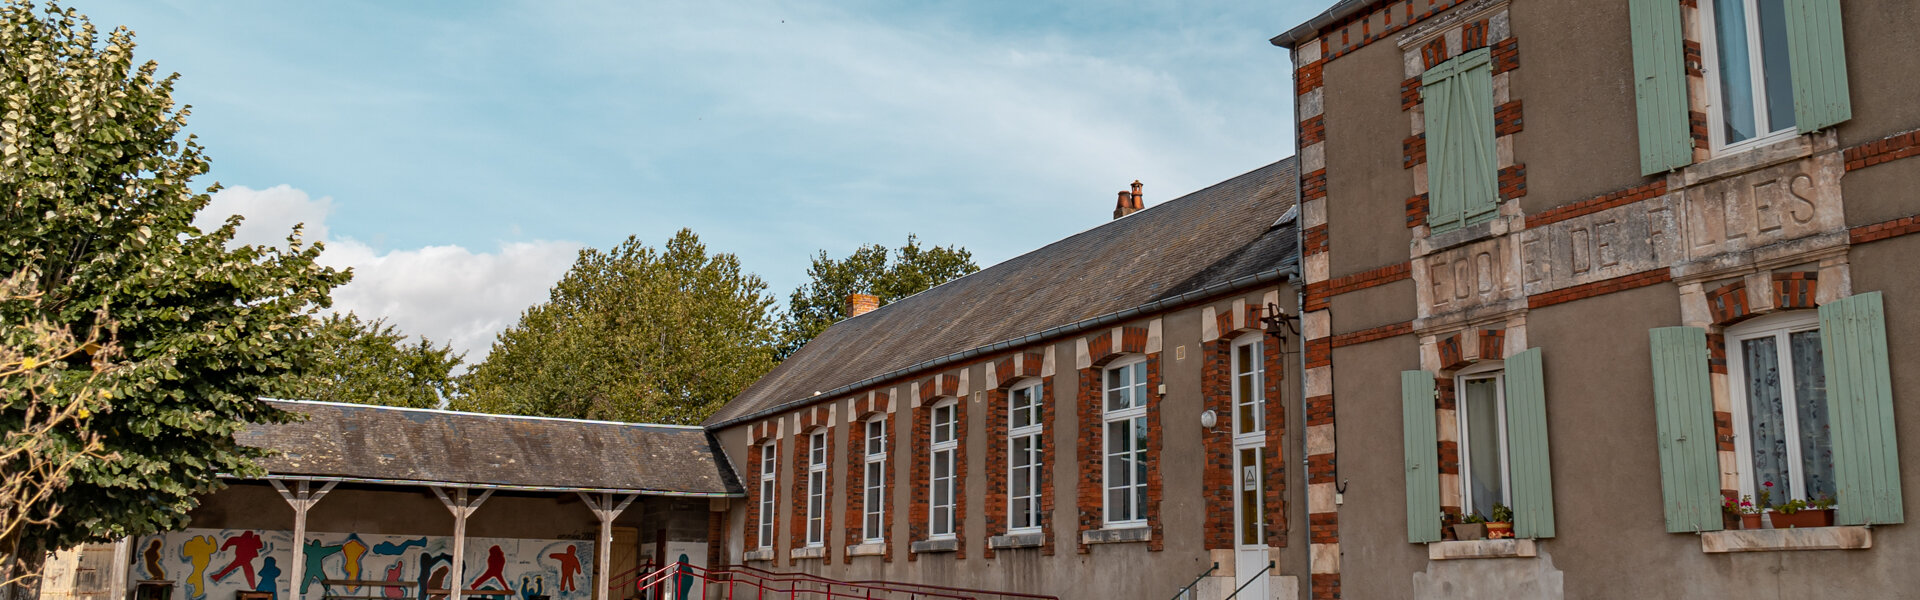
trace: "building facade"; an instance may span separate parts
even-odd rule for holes
[[[1307,424],[1309,484],[1303,496],[1313,530],[1306,596],[1313,598],[1589,598],[1894,597],[1919,585],[1920,544],[1904,521],[1906,488],[1920,476],[1914,391],[1920,389],[1920,313],[1908,305],[1920,290],[1915,185],[1920,183],[1920,110],[1914,81],[1894,74],[1920,39],[1920,8],[1907,2],[1806,0],[1631,0],[1618,2],[1399,0],[1344,2],[1272,41],[1290,50],[1295,69],[1302,207]],[[1835,502],[1835,526],[1751,530],[1722,508],[1764,495],[1774,504]],[[1466,515],[1489,516],[1497,508],[1510,510],[1515,540],[1460,540],[1449,524]]]

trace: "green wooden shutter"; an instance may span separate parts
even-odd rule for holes
[[[1516,536],[1520,538],[1550,538],[1555,536],[1544,384],[1541,349],[1532,348],[1508,358],[1506,362],[1506,412],[1510,477]]]
[[[1480,48],[1438,65],[1424,73],[1422,85],[1425,111],[1430,227],[1441,231],[1489,217],[1495,212],[1498,203],[1497,162],[1494,139],[1490,48]]]
[[[1651,330],[1653,378],[1666,523],[1668,532],[1691,532],[1723,529],[1718,486],[1720,477],[1707,358],[1708,353],[1704,329],[1688,327],[1666,327]]]
[[[1785,0],[1786,20],[1791,76],[1793,82],[1795,117],[1799,133],[1805,133],[1827,128],[1850,119],[1851,113],[1839,4],[1838,0]]]
[[[1630,10],[1639,141],[1643,174],[1650,175],[1692,164],[1692,146],[1682,45],[1683,38],[1680,3],[1674,0],[1630,0]]]
[[[1838,523],[1853,525],[1903,523],[1903,515],[1882,294],[1874,292],[1844,298],[1820,307],[1819,314],[1838,496]]]
[[[1424,371],[1403,371],[1401,375],[1403,400],[1403,430],[1406,473],[1408,540],[1414,544],[1441,540],[1441,513],[1439,491],[1437,434],[1434,374]]]

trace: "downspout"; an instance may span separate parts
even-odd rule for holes
[[[1293,96],[1293,112],[1294,148],[1296,180],[1296,202],[1299,207],[1299,217],[1295,224],[1297,262],[1301,275],[1295,279],[1297,300],[1296,307],[1301,319],[1301,334],[1296,336],[1300,348],[1297,355],[1300,371],[1297,397],[1298,403],[1297,433],[1302,489],[1308,491],[1307,498],[1311,498],[1307,434],[1307,374],[1305,309],[1307,304],[1306,285],[1306,258],[1304,254],[1306,213],[1302,201],[1304,190],[1304,173],[1301,169],[1301,120],[1299,116],[1301,103],[1296,84],[1296,92]],[[1310,522],[1311,508],[1310,501],[1301,503],[1301,522]],[[1297,72],[1298,48],[1289,47],[1289,67]],[[1310,550],[1307,554],[1309,575],[1312,568],[1312,554]],[[1309,543],[1312,538],[1309,526]]]

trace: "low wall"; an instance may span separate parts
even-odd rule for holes
[[[274,600],[288,600],[292,597],[317,600],[325,596],[351,596],[384,600],[426,600],[426,589],[449,589],[453,540],[451,536],[407,536],[309,532],[305,551],[303,575],[295,596],[285,595],[291,587],[292,534],[289,530],[193,529],[142,537],[134,542],[130,581],[173,581],[171,600],[232,600],[240,591],[272,592]],[[591,600],[595,546],[593,541],[486,538],[467,538],[462,565],[465,589],[483,589],[509,592],[507,597],[485,596],[494,600]],[[412,587],[328,585],[325,580],[373,580],[412,583]]]

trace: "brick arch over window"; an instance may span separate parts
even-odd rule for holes
[[[1040,504],[1039,522],[1043,535],[1041,550],[1043,555],[1054,555],[1053,518],[1054,496],[1052,482],[1054,419],[1056,411],[1054,378],[1042,376],[1045,366],[1045,356],[1039,352],[1025,352],[1005,356],[993,362],[989,377],[990,389],[986,391],[986,439],[987,443],[985,504],[984,509],[987,536],[1007,535],[1009,527],[1009,471],[1009,395],[1012,389],[1036,381],[1041,381],[1041,421]],[[984,558],[995,558],[995,549],[990,545],[983,549]]]
[[[1146,460],[1148,465],[1146,518],[1151,535],[1148,544],[1150,552],[1164,549],[1164,530],[1160,512],[1163,494],[1163,478],[1159,468],[1159,458],[1164,436],[1161,425],[1161,354],[1158,347],[1149,348],[1152,331],[1147,327],[1125,327],[1082,338],[1088,365],[1079,369],[1076,409],[1079,425],[1078,459],[1082,469],[1077,486],[1076,503],[1078,511],[1077,553],[1090,553],[1084,533],[1104,527],[1104,452],[1103,371],[1107,365],[1131,356],[1143,356],[1147,365],[1149,398],[1146,410],[1148,433]]]
[[[1234,530],[1234,493],[1237,481],[1232,471],[1234,447],[1231,418],[1233,414],[1233,349],[1237,341],[1250,334],[1266,334],[1258,318],[1259,307],[1251,306],[1245,322],[1249,327],[1233,328],[1233,315],[1223,312],[1218,315],[1220,338],[1201,343],[1203,410],[1212,410],[1220,419],[1214,431],[1204,432],[1203,446],[1206,459],[1203,475],[1203,494],[1206,504],[1204,547],[1208,549],[1236,549]],[[1262,337],[1264,419],[1266,444],[1262,453],[1265,469],[1263,485],[1266,509],[1266,544],[1285,548],[1287,530],[1286,461],[1282,459],[1285,424],[1285,403],[1282,397],[1285,369],[1282,346],[1271,337]]]
[[[895,512],[893,491],[895,482],[894,471],[900,452],[894,441],[897,436],[897,420],[889,393],[880,390],[852,402],[854,416],[847,421],[847,488],[845,519],[845,547],[849,548],[864,543],[865,501],[866,423],[882,416],[885,423],[887,444],[886,453],[882,468],[886,476],[882,488],[882,539],[885,545],[884,562],[893,562],[894,536],[891,525]]]
[[[791,495],[788,504],[791,510],[789,548],[796,549],[807,547],[808,495],[808,477],[812,434],[824,432],[828,455],[824,481],[825,488],[822,512],[822,539],[824,550],[821,560],[823,564],[833,564],[833,548],[830,536],[825,533],[831,531],[831,499],[835,497],[831,451],[833,443],[833,429],[829,426],[831,418],[827,404],[820,404],[809,409],[800,416],[799,426],[793,442]]]
[[[1435,410],[1437,423],[1457,423],[1457,392],[1454,375],[1483,361],[1498,361],[1506,359],[1506,330],[1481,327],[1454,333],[1435,341],[1441,367],[1434,377],[1437,395]],[[1461,474],[1460,443],[1458,430],[1443,427],[1437,434],[1438,472],[1442,480],[1440,509],[1446,514],[1458,514],[1462,511],[1459,478]]]
[[[759,549],[762,545],[759,536],[760,509],[761,499],[759,478],[764,458],[763,454],[767,443],[773,441],[773,428],[771,422],[764,421],[750,428],[750,439],[746,453],[752,476],[742,478],[747,484],[746,532],[743,541],[743,548],[749,552]],[[774,516],[775,532],[778,526],[777,511]],[[772,544],[768,542],[767,547],[771,548]]]
[[[960,397],[959,371],[932,376],[916,384],[919,403],[912,411],[912,448],[916,455],[912,462],[912,502],[909,508],[909,541],[927,541],[930,537],[930,477],[928,460],[931,436],[932,406],[950,398],[955,400],[955,451],[953,532],[957,547],[953,555],[956,560],[962,560],[966,557],[964,523],[967,495],[964,489],[967,473],[967,410],[969,403]],[[909,561],[918,561],[918,554],[909,552]]]

